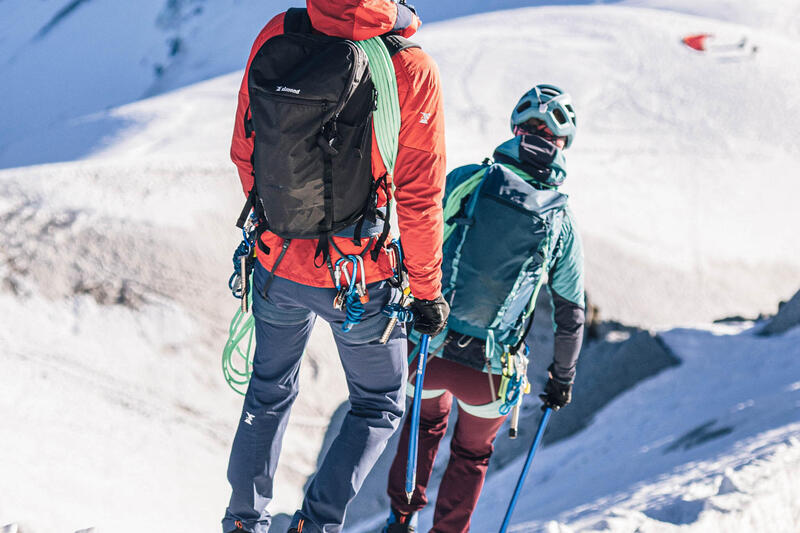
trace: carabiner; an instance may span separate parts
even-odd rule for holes
[[[361,275],[360,285],[359,283],[360,288],[359,290],[361,295],[366,294],[366,277],[365,270],[364,261],[362,256],[358,255],[356,257],[360,271]]]

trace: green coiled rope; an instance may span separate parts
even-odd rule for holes
[[[373,114],[373,122],[379,150],[387,173],[391,176],[394,172],[398,150],[401,119],[396,73],[388,50],[380,37],[374,37],[363,41],[355,41],[356,45],[362,49],[368,57],[373,83],[377,91],[377,108]]]
[[[222,370],[226,381],[231,388],[240,395],[245,395],[252,372],[252,361],[251,356],[254,345],[254,332],[255,320],[252,312],[244,313],[240,305],[229,326],[229,336],[223,349],[222,364]],[[252,288],[246,294],[248,300],[248,309],[252,309]],[[248,287],[252,287],[252,274]]]

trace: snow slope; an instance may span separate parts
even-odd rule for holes
[[[632,323],[661,325],[707,320],[730,313],[735,307],[753,314],[794,293],[800,253],[791,253],[792,231],[800,222],[795,200],[800,187],[794,177],[800,161],[800,136],[790,127],[800,110],[800,68],[786,59],[798,53],[798,39],[713,20],[640,8],[595,6],[532,9],[443,23],[426,36],[426,48],[438,58],[445,80],[449,131],[460,132],[448,139],[449,166],[477,160],[499,139],[506,137],[508,106],[535,80],[550,80],[569,88],[575,96],[580,128],[568,160],[570,173],[566,186],[586,243],[587,286],[604,314]],[[733,35],[749,34],[763,49],[755,58],[732,62],[693,53],[678,43],[682,35],[702,29]],[[781,108],[784,130],[764,118],[765,94]],[[501,29],[507,15],[515,20],[515,32],[484,47]]]
[[[96,525],[99,531],[214,531],[226,499],[225,462],[241,402],[220,379],[219,354],[235,302],[226,291],[229,257],[239,238],[232,226],[241,198],[227,151],[241,71],[161,94],[165,91],[241,67],[251,38],[278,3],[225,0],[217,2],[83,2],[42,37],[35,36],[67,3],[0,1],[0,122],[0,166],[76,160],[0,171],[0,421],[0,525],[19,521],[26,532],[72,531]],[[570,156],[569,188],[586,243],[588,287],[603,316],[651,327],[693,325],[726,315],[766,313],[797,290],[800,259],[795,243],[800,135],[789,127],[800,119],[797,57],[796,5],[785,1],[668,3],[652,0],[612,5],[566,5],[520,9],[427,25],[417,39],[440,63],[447,106],[449,166],[480,160],[508,135],[506,115],[520,93],[539,80],[560,83],[575,94],[581,128]],[[726,499],[754,520],[777,498],[761,479],[778,471],[797,472],[796,419],[797,329],[775,338],[674,330],[663,335],[687,365],[658,376],[613,404],[582,435],[543,452],[535,472],[544,473],[573,450],[585,459],[529,495],[559,494],[581,474],[591,474],[574,501],[532,502],[515,519],[523,530],[534,530],[553,517],[579,531],[605,520],[610,531],[670,529],[674,514],[688,513],[686,525],[699,531],[741,516],[714,511],[713,487],[728,466],[744,492]],[[298,400],[285,445],[274,512],[292,512],[314,467],[330,417],[347,396],[329,332],[320,324],[309,347]],[[737,38],[746,32],[761,50],[754,58],[712,58],[679,46],[683,34],[706,30]],[[517,464],[494,476],[477,516],[475,531],[490,531]],[[631,415],[639,421],[661,401],[689,411],[665,412],[663,425],[635,427],[648,441],[636,445],[628,429]],[[706,445],[661,452],[714,417],[720,422],[699,432],[734,429]],[[765,119],[765,101],[779,104],[780,125]],[[176,35],[192,45],[171,57],[168,45]],[[627,453],[643,467],[617,477]],[[253,31],[229,34],[230,21],[246,21]],[[603,512],[605,498],[613,498],[620,517]],[[63,79],[56,92],[35,81]],[[789,499],[780,511],[797,517]],[[776,401],[775,416],[760,416]],[[753,407],[731,411],[753,398]],[[644,407],[631,414],[630,402]]]
[[[525,500],[517,507],[510,531],[524,532],[617,531],[669,532],[674,531],[719,532],[746,531],[795,532],[800,526],[800,426],[800,327],[775,338],[758,337],[754,328],[737,333],[741,327],[717,326],[706,331],[675,329],[661,335],[683,361],[682,366],[666,371],[618,398],[601,413],[591,427],[572,439],[541,450],[536,456],[533,470],[525,485]],[[525,458],[491,477],[474,516],[473,531],[493,531],[498,523],[498,509],[505,509]],[[558,413],[550,423],[558,424]]]
[[[798,53],[799,43],[791,34],[667,11],[617,5],[544,7],[482,15],[427,26],[418,39],[440,64],[446,100],[449,167],[480,160],[508,136],[507,115],[516,98],[534,82],[546,80],[566,86],[575,95],[581,129],[569,158],[570,177],[566,185],[586,243],[588,286],[604,317],[646,326],[694,323],[740,313],[756,316],[794,293],[800,273],[800,255],[787,248],[800,221],[795,200],[800,187],[794,177],[800,164],[800,137],[789,126],[800,119],[800,69],[786,59]],[[222,168],[226,165],[234,95],[241,73],[236,73],[161,96],[58,123],[35,137],[36,153],[81,155],[88,150],[93,158],[208,161]],[[760,46],[759,54],[734,60],[697,54],[679,44],[680,36],[702,30],[737,39],[744,33]],[[764,118],[765,95],[779,107],[784,127]],[[31,144],[29,137],[21,136],[7,148],[22,155]],[[509,16],[518,27],[511,36],[503,32]],[[796,8],[776,2],[786,16]],[[730,16],[724,2],[717,11]],[[593,68],[581,68],[589,59]]]
[[[698,329],[672,329],[659,335],[683,362],[617,397],[597,415],[592,426],[571,438],[538,450],[508,531],[531,533],[614,532],[713,532],[764,531],[794,533],[800,525],[800,487],[795,483],[800,471],[800,327],[775,338],[757,335],[762,326],[742,323]],[[516,460],[499,468],[495,456],[471,526],[471,532],[498,531],[528,450]],[[345,529],[351,533],[375,533],[386,516],[378,516]],[[419,531],[427,531],[432,522],[432,506],[421,513]],[[437,460],[437,470],[448,462],[448,441],[443,442]],[[522,426],[519,439],[530,445],[536,428]],[[549,430],[555,430],[564,412],[552,415]],[[538,402],[528,397],[527,407],[538,410]],[[505,439],[505,426],[497,438]],[[435,502],[434,492],[427,494]]]
[[[88,155],[103,137],[125,127],[125,122],[107,121],[100,128],[87,126],[81,117],[221,75],[244,67],[247,52],[258,32],[271,17],[288,7],[305,5],[302,0],[148,0],[105,2],[86,0],[3,0],[0,4],[0,113],[0,168],[70,160]],[[524,0],[494,0],[489,2],[443,0],[420,6],[425,21],[440,20],[477,12],[529,5]],[[71,123],[71,134],[68,139],[50,137],[49,131],[55,124]]]
[[[90,526],[106,531],[165,531],[177,514],[189,530],[200,530],[220,520],[220,507],[228,496],[224,470],[241,400],[225,384],[220,371],[220,353],[236,303],[225,286],[230,267],[229,254],[236,238],[227,215],[240,199],[236,190],[228,187],[228,169],[195,163],[171,164],[152,162],[135,165],[111,161],[44,166],[5,172],[0,181],[0,279],[0,341],[3,371],[0,375],[0,416],[3,434],[0,457],[0,524],[20,520],[34,532],[71,531]],[[331,413],[346,396],[331,334],[321,324],[314,333],[301,382],[303,388],[329,390],[330,405],[310,395],[296,406],[280,476],[283,489],[275,505],[293,508],[312,469]],[[193,189],[192,206],[185,203],[185,190]]]

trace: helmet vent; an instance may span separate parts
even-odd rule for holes
[[[558,124],[563,125],[567,123],[568,121],[567,117],[566,117],[560,109],[557,108],[552,111],[553,115],[558,123]]]

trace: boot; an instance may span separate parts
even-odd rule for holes
[[[392,507],[385,526],[382,533],[415,533],[417,525],[417,513],[403,514]]]

